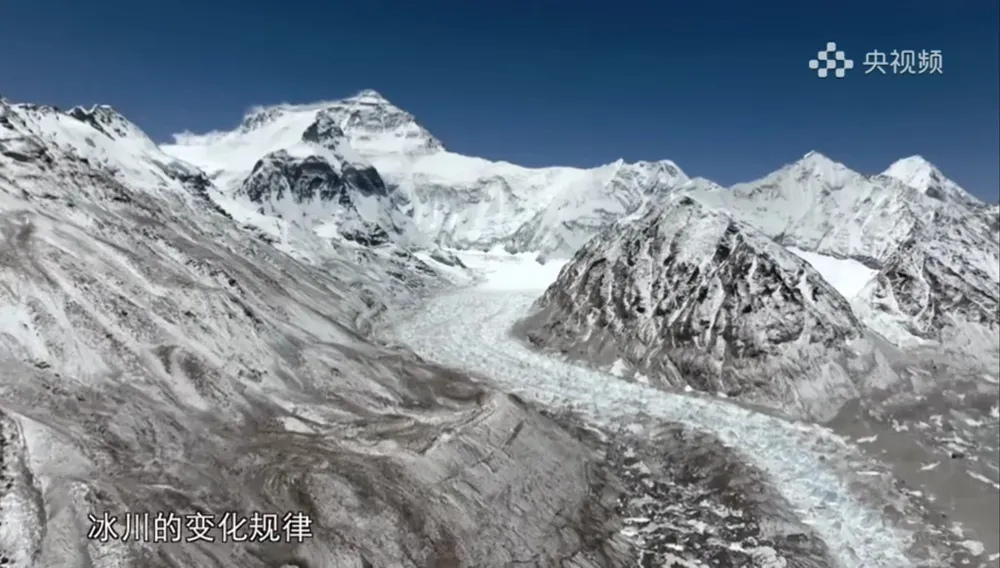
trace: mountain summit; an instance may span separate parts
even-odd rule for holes
[[[981,202],[967,192],[957,184],[943,175],[939,169],[921,156],[917,155],[897,160],[881,174],[882,175],[897,179],[935,199],[964,204],[976,204]]]
[[[495,162],[451,152],[412,116],[373,90],[364,90],[346,99],[298,105],[285,104],[253,109],[234,131],[204,135],[178,134],[175,144],[163,147],[167,152],[206,170],[227,197],[238,201],[251,194],[264,195],[269,192],[239,190],[262,158],[280,150],[299,158],[320,156],[333,163],[332,170],[370,171],[382,180],[395,201],[377,204],[394,210],[377,213],[369,207],[366,219],[391,218],[399,226],[412,222],[419,235],[442,247],[487,249],[501,246],[512,252],[533,252],[547,258],[568,258],[584,242],[620,218],[631,214],[688,179],[677,165],[667,160],[626,164],[623,160],[591,169],[562,167],[527,168],[504,162]],[[274,215],[281,208],[263,207],[253,201],[242,205],[261,214]],[[268,160],[268,164],[288,163],[284,160]],[[319,216],[329,216],[325,208]],[[261,179],[280,179],[270,175]]]

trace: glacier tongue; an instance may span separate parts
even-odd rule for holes
[[[849,452],[841,440],[822,429],[789,422],[717,401],[671,394],[633,384],[535,352],[511,337],[508,329],[530,308],[537,292],[517,292],[468,289],[436,298],[418,314],[388,332],[392,338],[411,346],[419,355],[492,378],[504,388],[548,406],[572,408],[600,424],[616,427],[647,416],[674,421],[711,433],[765,471],[782,494],[801,511],[802,518],[813,524],[843,568],[898,568],[912,565],[906,554],[908,535],[885,524],[879,512],[855,498],[842,472],[833,469],[836,457]]]

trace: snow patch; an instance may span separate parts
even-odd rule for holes
[[[454,251],[456,256],[468,267],[481,275],[480,290],[508,290],[540,291],[547,288],[557,277],[565,262],[554,260],[543,263],[537,261],[534,254],[529,253],[509,254],[495,250],[490,252]]]
[[[972,540],[964,540],[958,543],[965,548],[974,556],[979,556],[983,554],[985,550],[983,543],[978,541]]]
[[[628,369],[628,365],[622,359],[617,359],[611,366],[608,372],[612,375],[619,378],[624,376]]]
[[[864,288],[877,274],[877,270],[872,269],[855,260],[847,259],[841,259],[826,255],[806,251],[793,247],[787,247],[789,251],[807,262],[836,290],[847,299],[851,299],[859,295]]]

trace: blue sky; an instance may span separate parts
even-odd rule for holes
[[[5,0],[0,25],[0,94],[16,100],[58,105],[111,103],[160,142],[183,130],[202,131],[234,127],[249,105],[332,99],[372,87],[415,116],[453,151],[530,165],[596,165],[618,159],[673,159],[687,172],[727,184],[756,178],[815,149],[866,173],[881,171],[897,158],[920,153],[973,193],[996,202],[1000,185],[998,38],[999,3],[994,0],[825,2],[717,0],[683,1],[455,0],[318,2],[231,0],[144,2],[117,0]],[[864,75],[864,53],[873,50],[942,50],[942,75]],[[806,64],[829,40],[837,43],[857,65],[844,79],[818,79]]]

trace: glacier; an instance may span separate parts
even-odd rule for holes
[[[390,340],[411,346],[420,356],[487,377],[506,390],[547,406],[573,408],[598,424],[612,426],[639,421],[642,416],[677,422],[711,433],[769,474],[776,486],[818,532],[844,568],[900,568],[913,565],[907,554],[910,538],[906,530],[887,525],[877,508],[858,499],[848,484],[849,475],[833,464],[846,461],[855,452],[838,436],[821,427],[784,419],[717,400],[673,394],[627,382],[595,370],[536,352],[511,336],[510,329],[530,308],[540,292],[536,284],[542,280],[537,268],[518,272],[516,263],[508,261],[478,285],[436,296],[409,317],[382,330]],[[525,276],[518,285],[519,273]]]

